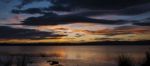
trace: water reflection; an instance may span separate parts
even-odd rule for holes
[[[35,62],[34,65],[38,66],[49,66],[49,64],[45,61],[51,60],[55,60],[60,61],[63,65],[68,66],[109,66],[116,65],[116,59],[117,59],[119,55],[125,55],[131,57],[137,63],[141,60],[142,60],[145,55],[145,52],[150,50],[150,46],[2,46],[0,47],[0,51],[1,57],[3,54],[3,56],[7,54],[19,56],[20,55],[33,55],[32,58],[33,61],[33,58],[36,63]],[[32,66],[34,64],[31,64],[28,66]],[[33,57],[34,55],[34,58]]]

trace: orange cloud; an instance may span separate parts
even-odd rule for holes
[[[128,28],[124,27],[118,27],[120,28],[112,29],[106,29],[93,31],[89,30],[81,30],[83,29],[79,30],[73,30],[73,32],[85,33],[86,34],[100,35],[114,35],[127,34],[139,34],[150,33],[150,29],[149,31],[150,28],[144,27],[132,27]]]

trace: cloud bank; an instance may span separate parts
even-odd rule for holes
[[[16,9],[12,10],[13,13],[22,14],[42,14],[42,16],[36,17],[30,17],[24,20],[22,24],[25,25],[35,25],[33,26],[40,25],[51,25],[64,24],[80,22],[89,22],[93,23],[108,24],[112,25],[115,24],[115,25],[122,24],[133,23],[134,25],[138,25],[139,23],[138,24],[134,22],[139,22],[139,21],[121,20],[115,20],[99,19],[89,18],[89,16],[106,15],[127,15],[131,16],[141,14],[146,13],[150,11],[150,8],[146,6],[150,6],[150,4],[148,0],[138,0],[134,1],[120,0],[101,0],[22,0],[21,4],[20,5],[24,6],[28,4],[32,4],[30,3],[35,2],[45,1],[52,2],[50,3],[54,5],[52,5],[47,8],[31,8],[23,10],[21,9]],[[65,12],[69,14],[67,14],[61,15],[57,14],[62,12]],[[81,11],[76,11],[76,9],[78,9]]]
[[[5,39],[5,38],[8,39],[43,39],[47,37],[61,37],[65,35],[60,35],[54,34],[51,32],[44,32],[31,29],[20,29],[3,26],[0,26],[0,30],[1,34],[0,33],[0,38]]]

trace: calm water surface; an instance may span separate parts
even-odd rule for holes
[[[55,61],[57,58],[59,62],[66,66],[110,66],[114,65],[115,66],[117,62],[116,59],[117,61],[118,56],[123,55],[127,56],[132,58],[135,62],[136,63],[140,62],[140,60],[142,60],[145,55],[145,52],[150,51],[150,46],[1,46],[0,48],[0,52],[1,54],[5,53],[12,54],[55,54],[53,53],[60,55],[60,57],[56,57],[55,58]],[[35,66],[33,65],[40,66],[50,66],[46,61],[53,58],[55,57],[48,57],[41,58],[43,57],[37,57],[35,61],[40,61],[40,62],[32,64],[29,64],[29,66]]]

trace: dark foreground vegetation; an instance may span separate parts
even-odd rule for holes
[[[0,54],[0,66],[33,66],[28,64],[32,64],[37,63],[37,64],[41,62],[39,61],[43,60],[41,59],[40,60],[36,58],[42,58],[55,57],[61,57],[59,55],[55,54],[49,54],[51,55],[47,54],[15,54],[4,53]],[[59,66],[57,65],[62,66],[64,66],[60,64],[59,61],[53,60],[46,60],[48,61],[44,61],[50,65],[48,66]]]
[[[36,63],[40,63],[32,59],[33,58],[38,57],[45,58],[53,56],[54,55],[50,55],[38,54],[40,55],[36,54],[0,54],[0,66],[30,66],[28,64]],[[139,60],[139,64],[135,64],[134,61],[135,60],[133,60],[129,57],[124,55],[120,55],[116,61],[116,62],[118,65],[116,66],[150,66],[150,52],[146,52],[145,54],[145,58],[144,56],[143,60]],[[45,63],[46,61],[49,65],[50,66],[65,66],[59,63],[61,61],[51,60],[46,60]],[[56,54],[55,56],[57,56]]]
[[[134,64],[133,62],[135,62],[130,58],[128,56],[124,56],[124,55],[119,56],[118,61],[118,66],[138,66],[136,65],[141,66],[150,66],[150,52],[146,52],[145,54],[145,58],[142,60],[143,61],[138,64]]]

